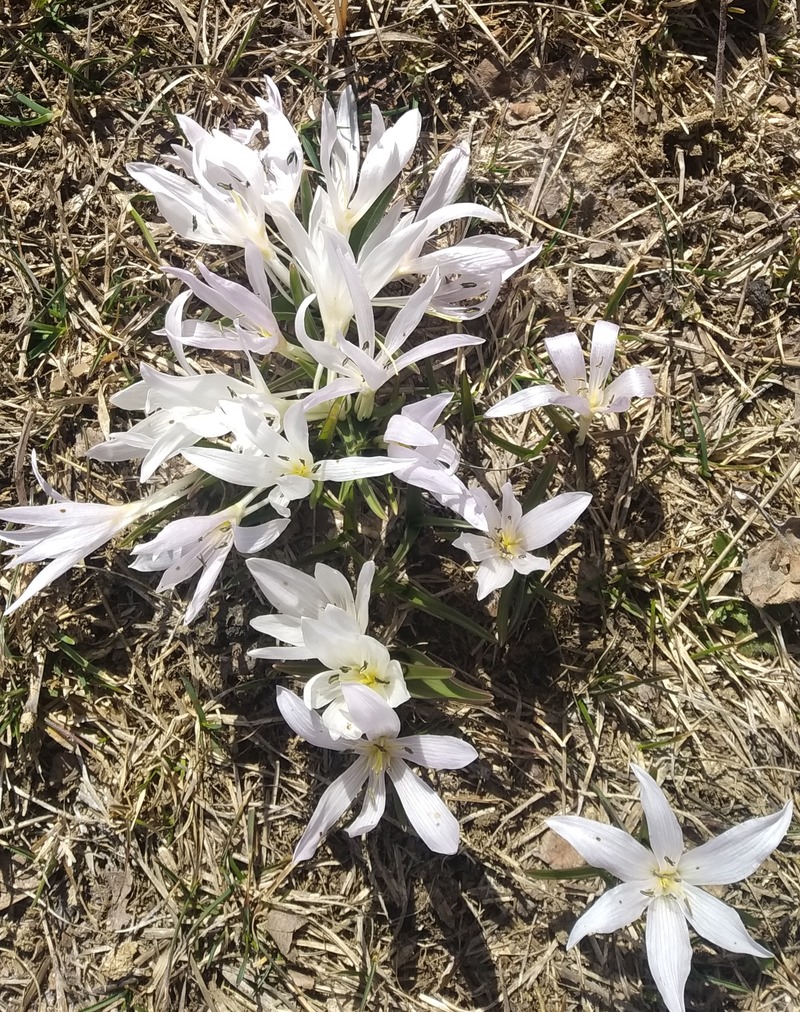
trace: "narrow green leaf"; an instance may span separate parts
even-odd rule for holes
[[[436,617],[443,621],[452,623],[466,630],[476,637],[493,644],[496,642],[494,635],[467,617],[461,612],[445,604],[435,597],[417,586],[409,582],[387,581],[385,585],[386,589],[420,610]]]

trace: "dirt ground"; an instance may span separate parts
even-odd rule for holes
[[[124,551],[96,555],[0,625],[0,1011],[337,1012],[638,1012],[663,1008],[645,963],[642,923],[564,952],[568,930],[604,882],[568,873],[581,859],[543,827],[548,814],[577,811],[637,828],[640,813],[630,760],[657,772],[693,844],[800,795],[800,704],[797,603],[757,607],[742,598],[740,570],[744,556],[800,510],[798,490],[800,152],[798,7],[791,1],[736,0],[720,29],[717,0],[470,3],[466,0],[263,3],[196,0],[9,3],[0,12],[0,357],[0,505],[31,501],[30,452],[35,449],[49,481],[72,498],[117,502],[138,490],[133,470],[89,464],[84,451],[123,420],[107,403],[143,362],[164,363],[163,344],[151,337],[173,292],[157,266],[223,256],[176,239],[123,167],[128,160],[157,160],[179,136],[173,115],[186,111],[207,125],[250,125],[265,72],[273,76],[298,123],[348,83],[390,115],[416,104],[423,114],[424,143],[408,183],[411,192],[455,138],[470,139],[472,196],[504,212],[507,234],[546,243],[533,268],[512,280],[491,316],[468,327],[488,341],[468,363],[467,383],[480,410],[507,393],[513,373],[538,373],[543,337],[612,317],[624,327],[622,362],[651,365],[660,397],[635,406],[619,439],[600,432],[581,454],[551,442],[537,459],[515,462],[508,443],[534,447],[549,429],[543,414],[463,427],[463,450],[472,467],[528,487],[550,466],[550,490],[585,487],[595,495],[590,512],[573,528],[523,625],[505,645],[487,642],[389,596],[376,605],[377,626],[455,668],[466,683],[494,693],[487,707],[420,705],[418,720],[468,737],[481,757],[464,771],[430,775],[462,822],[462,849],[451,859],[430,854],[396,811],[362,842],[335,830],[313,861],[286,876],[290,852],[335,764],[292,737],[274,708],[275,673],[246,654],[260,639],[248,620],[264,610],[243,567],[232,567],[201,622],[185,628],[179,598],[155,595],[155,581],[128,568]],[[697,942],[686,1007],[709,1012],[792,1012],[800,1008],[800,837],[796,821],[779,850],[747,882],[720,890],[776,958],[765,964]],[[408,556],[408,577],[490,631],[494,606],[478,603],[462,557],[432,527]],[[9,601],[19,590],[17,571],[3,571],[0,586]],[[403,531],[398,519],[385,533],[391,547]]]

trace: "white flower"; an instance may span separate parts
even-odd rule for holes
[[[417,109],[408,110],[388,130],[379,109],[373,104],[370,136],[363,162],[361,158],[361,143],[358,125],[358,109],[353,89],[349,85],[341,95],[335,112],[327,100],[323,103],[321,120],[320,163],[325,180],[336,229],[347,239],[353,227],[370,209],[389,185],[393,183],[412,155],[421,131],[421,116]]]
[[[226,406],[231,402],[241,405],[247,402],[262,419],[269,418],[276,427],[288,402],[271,394],[254,362],[248,356],[251,382],[219,372],[203,373],[181,355],[181,366],[190,371],[186,376],[166,375],[144,363],[140,367],[142,381],[114,394],[110,403],[125,410],[144,412],[147,416],[127,430],[112,432],[107,440],[91,448],[87,454],[90,458],[112,461],[142,458],[140,480],[147,481],[162,463],[204,439],[217,438],[232,431],[232,417]],[[168,333],[176,325],[170,314],[180,313],[180,302],[190,295],[188,292],[176,299],[167,315]]]
[[[252,243],[245,248],[248,274],[255,291],[212,272],[199,263],[202,281],[188,271],[172,267],[163,267],[164,272],[177,278],[187,284],[195,296],[222,316],[233,321],[233,326],[202,320],[183,320],[180,314],[173,315],[162,333],[169,337],[177,337],[182,344],[205,348],[238,351],[247,350],[263,356],[279,347],[282,352],[287,346],[275,317],[271,310],[271,293],[263,265],[263,256]],[[177,304],[182,312],[186,300],[181,295],[182,301]]]
[[[444,425],[436,423],[443,410],[453,397],[453,393],[443,393],[404,406],[399,414],[389,420],[384,436],[389,457],[399,462],[393,474],[400,480],[429,492],[439,501],[447,501],[447,497],[458,497],[467,490],[455,473],[460,458],[455,445],[447,439]]]
[[[351,837],[365,835],[377,825],[385,810],[387,772],[409,820],[427,846],[436,853],[453,854],[458,850],[459,824],[438,795],[407,766],[408,761],[435,769],[459,769],[473,761],[478,755],[471,745],[455,737],[432,735],[414,735],[398,738],[400,723],[395,713],[378,695],[359,685],[345,686],[348,705],[365,737],[358,740],[333,739],[317,715],[294,694],[282,687],[277,688],[277,704],[286,722],[304,740],[319,747],[356,753],[358,758],[323,794],[293,854],[293,863],[311,858],[324,837],[355,800],[366,781],[367,787],[362,809],[346,830]]]
[[[361,419],[371,416],[376,392],[387,383],[395,381],[404,369],[424,359],[463,347],[481,345],[484,339],[462,334],[447,335],[423,342],[405,353],[398,354],[424,315],[439,284],[439,276],[436,270],[396,314],[383,340],[378,341],[370,298],[349,251],[337,250],[341,276],[346,284],[354,311],[358,330],[358,345],[337,334],[332,342],[311,340],[307,335],[304,319],[306,309],[315,296],[309,296],[301,305],[296,316],[296,334],[303,348],[332,374],[339,376],[304,401],[306,409],[345,395],[357,394],[356,415]]]
[[[180,236],[203,243],[242,246],[252,243],[259,249],[274,280],[281,285],[288,284],[288,272],[268,237],[266,226],[267,206],[293,205],[303,168],[302,148],[296,132],[283,113],[279,93],[273,82],[266,78],[268,99],[258,101],[268,118],[269,144],[260,152],[250,146],[260,129],[257,123],[248,131],[233,131],[231,136],[219,130],[207,131],[188,116],[177,116],[178,122],[191,147],[173,146],[174,155],[164,160],[186,173],[187,179],[165,168],[147,163],[129,163],[127,168],[130,175],[153,193],[161,213]]]
[[[477,564],[478,601],[509,583],[515,572],[525,575],[537,570],[546,571],[551,564],[547,558],[530,554],[532,550],[547,545],[569,528],[590,504],[591,494],[583,492],[563,493],[523,514],[522,507],[514,496],[511,484],[507,481],[502,488],[502,508],[498,509],[489,496],[481,489],[470,489],[477,504],[477,518],[471,521],[476,525],[478,521],[485,535],[463,534],[453,542],[454,546],[465,550]]]
[[[48,505],[12,507],[0,510],[0,521],[23,525],[21,529],[2,531],[0,539],[14,546],[2,554],[13,556],[7,568],[52,559],[33,579],[24,591],[6,610],[6,616],[12,613],[24,603],[121,531],[142,517],[159,509],[183,496],[196,478],[194,474],[157,491],[144,499],[125,504],[79,503],[68,500],[49,485],[39,473],[34,454],[32,464],[36,478],[43,490],[57,502]]]
[[[202,571],[188,608],[183,617],[184,623],[189,624],[196,618],[206,603],[233,546],[242,554],[250,554],[266,548],[280,536],[290,522],[289,518],[268,521],[260,525],[245,527],[241,523],[246,514],[256,508],[260,508],[260,504],[249,505],[250,496],[212,515],[181,518],[167,524],[152,541],[133,547],[132,552],[137,558],[130,568],[141,571],[165,571],[156,590],[160,592],[174,587]]]
[[[557,816],[546,820],[548,826],[572,845],[590,865],[606,869],[623,883],[605,892],[576,922],[568,939],[567,948],[575,946],[586,934],[611,932],[634,921],[647,911],[646,942],[648,963],[655,982],[669,1012],[684,1012],[684,991],[692,956],[687,921],[701,937],[727,950],[767,958],[773,955],[751,938],[736,910],[697,887],[730,884],[751,875],[783,839],[792,818],[792,801],[772,815],[750,820],[687,852],[679,824],[662,790],[644,770],[633,764],[631,768],[640,785],[642,805],[646,819],[650,846],[646,847],[618,828],[575,816]]]
[[[307,419],[302,403],[294,404],[283,415],[283,436],[245,404],[238,402],[220,405],[238,442],[238,452],[228,449],[202,448],[182,450],[183,456],[197,467],[225,481],[251,488],[272,488],[267,502],[281,515],[288,516],[288,503],[308,496],[318,481],[343,481],[390,474],[396,464],[386,456],[352,456],[331,460],[315,461],[310,451]]]
[[[310,654],[324,665],[325,670],[311,677],[304,686],[304,701],[311,709],[324,709],[322,721],[334,736],[357,737],[361,732],[348,707],[344,691],[345,685],[356,684],[365,686],[384,699],[390,707],[395,708],[410,698],[401,664],[391,657],[386,647],[372,636],[361,634],[357,620],[340,608],[331,605],[326,607],[318,618],[301,618],[301,633],[304,646]]]
[[[486,418],[503,417],[520,413],[546,405],[557,405],[566,407],[580,416],[580,424],[576,442],[579,446],[584,440],[593,417],[600,413],[618,413],[629,410],[632,397],[648,398],[655,395],[655,387],[650,370],[643,366],[629,368],[606,386],[615,355],[619,327],[607,321],[599,321],[594,324],[591,346],[588,381],[584,356],[577,333],[571,332],[544,340],[552,362],[564,382],[565,392],[550,384],[540,384],[515,393],[487,409]]]
[[[328,606],[338,607],[354,620],[359,634],[366,634],[369,620],[369,602],[375,570],[375,562],[367,561],[358,574],[355,596],[346,577],[340,572],[322,563],[316,565],[313,577],[285,564],[270,559],[250,559],[246,564],[263,594],[276,610],[276,614],[259,616],[251,620],[252,627],[289,646],[257,648],[249,651],[250,656],[278,660],[306,660],[315,656],[313,651],[305,645],[301,628],[302,618],[319,618]]]

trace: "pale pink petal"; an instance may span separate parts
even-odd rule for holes
[[[651,903],[647,912],[646,933],[646,943],[648,963],[655,983],[669,1012],[685,1012],[684,992],[691,965],[692,952],[686,920],[677,901],[670,897],[659,897]]]
[[[471,744],[456,737],[436,735],[412,735],[397,739],[397,744],[402,747],[403,759],[433,769],[460,769],[472,762],[478,757],[478,753]]]
[[[392,759],[389,764],[388,771],[404,810],[409,820],[423,841],[432,851],[442,854],[453,854],[458,850],[459,838],[459,823],[436,792],[418,777],[411,770],[402,760]]]
[[[297,863],[311,858],[330,829],[348,809],[357,796],[360,789],[369,776],[369,768],[365,757],[360,758],[329,786],[323,794],[293,854],[293,862]]]
[[[586,392],[586,367],[583,352],[578,335],[574,332],[569,332],[564,334],[545,339],[545,344],[553,364],[564,382],[567,393],[574,396],[580,396]]]
[[[567,951],[580,942],[586,935],[598,933],[609,933],[629,924],[640,917],[650,902],[652,897],[642,890],[642,883],[626,882],[608,890],[587,909],[576,922],[571,931],[566,945]]]

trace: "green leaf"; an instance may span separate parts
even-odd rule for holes
[[[16,128],[26,128],[44,125],[52,120],[55,114],[53,111],[43,106],[21,93],[12,93],[12,98],[32,111],[37,115],[29,117],[0,115],[0,126]]]
[[[463,702],[481,704],[490,703],[493,698],[491,694],[482,690],[473,689],[454,677],[444,678],[434,674],[428,677],[420,675],[407,676],[408,688],[413,698],[454,700]]]
[[[522,873],[527,877],[538,880],[575,880],[598,877],[602,877],[602,870],[588,866],[581,866],[572,868],[560,869],[549,869],[527,870]]]
[[[410,582],[403,582],[390,580],[385,582],[385,589],[399,597],[425,613],[432,615],[442,620],[459,626],[478,638],[493,644],[497,641],[494,635],[467,617],[460,611],[445,604],[437,598]]]

